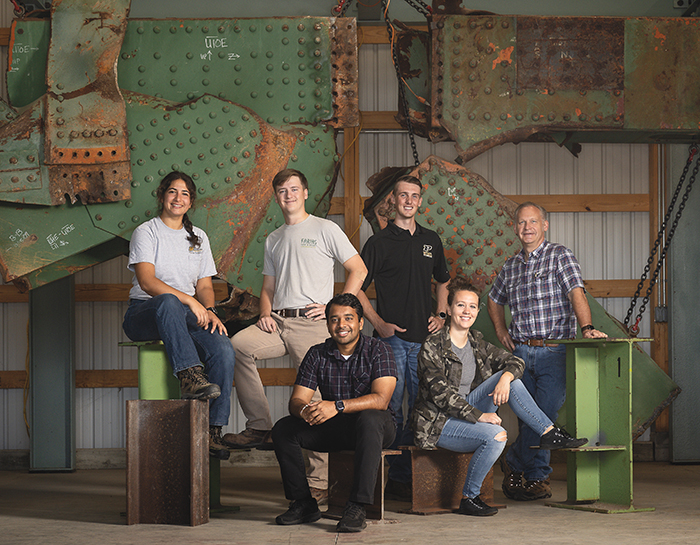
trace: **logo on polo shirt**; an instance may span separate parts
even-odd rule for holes
[[[423,256],[427,258],[431,258],[433,257],[432,252],[432,245],[426,245],[428,244],[424,245],[423,246]]]
[[[315,239],[305,238],[301,238],[301,247],[304,248],[315,248],[317,245],[317,240]]]

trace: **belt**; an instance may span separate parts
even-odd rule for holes
[[[305,317],[309,309],[303,308],[299,309],[282,309],[273,311],[282,317],[286,318]]]
[[[526,345],[532,347],[554,347],[559,346],[559,344],[551,343],[547,343],[546,340],[540,339],[529,339],[525,341],[517,341],[516,340],[517,344]]]

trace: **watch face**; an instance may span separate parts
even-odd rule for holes
[[[344,403],[342,400],[339,400],[335,402],[336,408],[338,412],[343,412],[344,408],[345,408]]]

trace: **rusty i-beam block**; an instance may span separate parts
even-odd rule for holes
[[[209,478],[208,427],[208,404],[194,400],[127,400],[127,524],[171,524],[196,526],[209,522]]]

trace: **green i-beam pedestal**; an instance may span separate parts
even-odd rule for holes
[[[589,443],[581,448],[569,449],[567,453],[567,500],[563,502],[547,502],[549,506],[605,513],[619,513],[639,511],[651,511],[655,508],[638,508],[633,505],[632,426],[632,356],[635,342],[649,341],[653,339],[610,338],[606,339],[579,339],[567,341],[555,341],[566,345],[567,351],[566,363],[567,369],[566,430],[575,437],[589,437]]]

